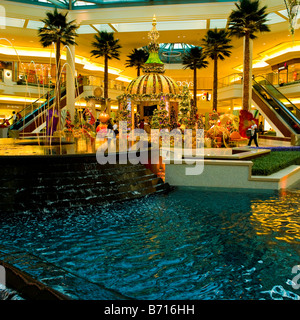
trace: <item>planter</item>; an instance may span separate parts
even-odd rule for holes
[[[0,128],[0,138],[7,138],[8,130],[7,126],[6,128]]]
[[[18,139],[19,137],[19,132],[20,134],[19,130],[10,130],[9,133],[8,132],[10,138]]]

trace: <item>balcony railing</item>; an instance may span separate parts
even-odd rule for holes
[[[279,74],[274,72],[275,73],[259,74],[262,76],[266,79],[274,86],[283,86],[295,84],[300,83],[300,73],[290,72],[283,75],[281,73],[280,77]],[[235,84],[242,84],[242,74],[232,74],[230,75],[225,77],[218,80],[218,88],[221,88],[231,86]]]
[[[242,74],[232,74],[230,75],[225,77],[218,80],[218,88],[221,88],[230,86],[236,84],[242,84]]]

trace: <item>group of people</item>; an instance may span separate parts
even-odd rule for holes
[[[253,140],[257,148],[258,146],[258,141],[257,136],[258,138],[258,132],[263,133],[263,126],[261,121],[259,127],[259,129],[256,124],[252,119],[252,124],[248,130],[250,131],[248,146],[251,146]],[[112,139],[110,138],[115,138],[119,133],[117,121],[115,120],[113,121],[113,125],[111,119],[109,119],[107,123],[107,138]],[[145,125],[149,124],[145,123],[144,119],[141,119],[138,125],[139,130],[140,129],[145,129]],[[97,128],[97,124],[96,122],[96,126]]]
[[[115,119],[113,122],[115,124],[112,124],[111,119],[109,119],[107,125],[107,138],[110,139],[115,138],[119,133],[117,122]]]

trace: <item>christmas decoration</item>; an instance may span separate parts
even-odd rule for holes
[[[178,122],[185,128],[183,129],[192,128],[191,123],[190,113],[191,109],[190,104],[190,100],[191,96],[189,90],[187,86],[184,86],[182,90],[182,99],[180,102],[179,107]]]
[[[159,108],[155,110],[154,110],[152,119],[151,120],[151,128],[156,129],[165,129],[169,128],[169,124],[170,120],[168,111],[166,109],[166,104],[164,100],[162,99],[161,99],[159,104]]]
[[[297,22],[299,10],[300,2],[299,0],[284,0],[288,16],[289,21],[290,29],[291,34],[294,35],[295,29]]]

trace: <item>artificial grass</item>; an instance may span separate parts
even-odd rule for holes
[[[252,175],[261,175],[265,176],[270,175],[283,169],[291,165],[300,165],[300,151],[271,151],[270,154],[257,158],[253,159]]]

